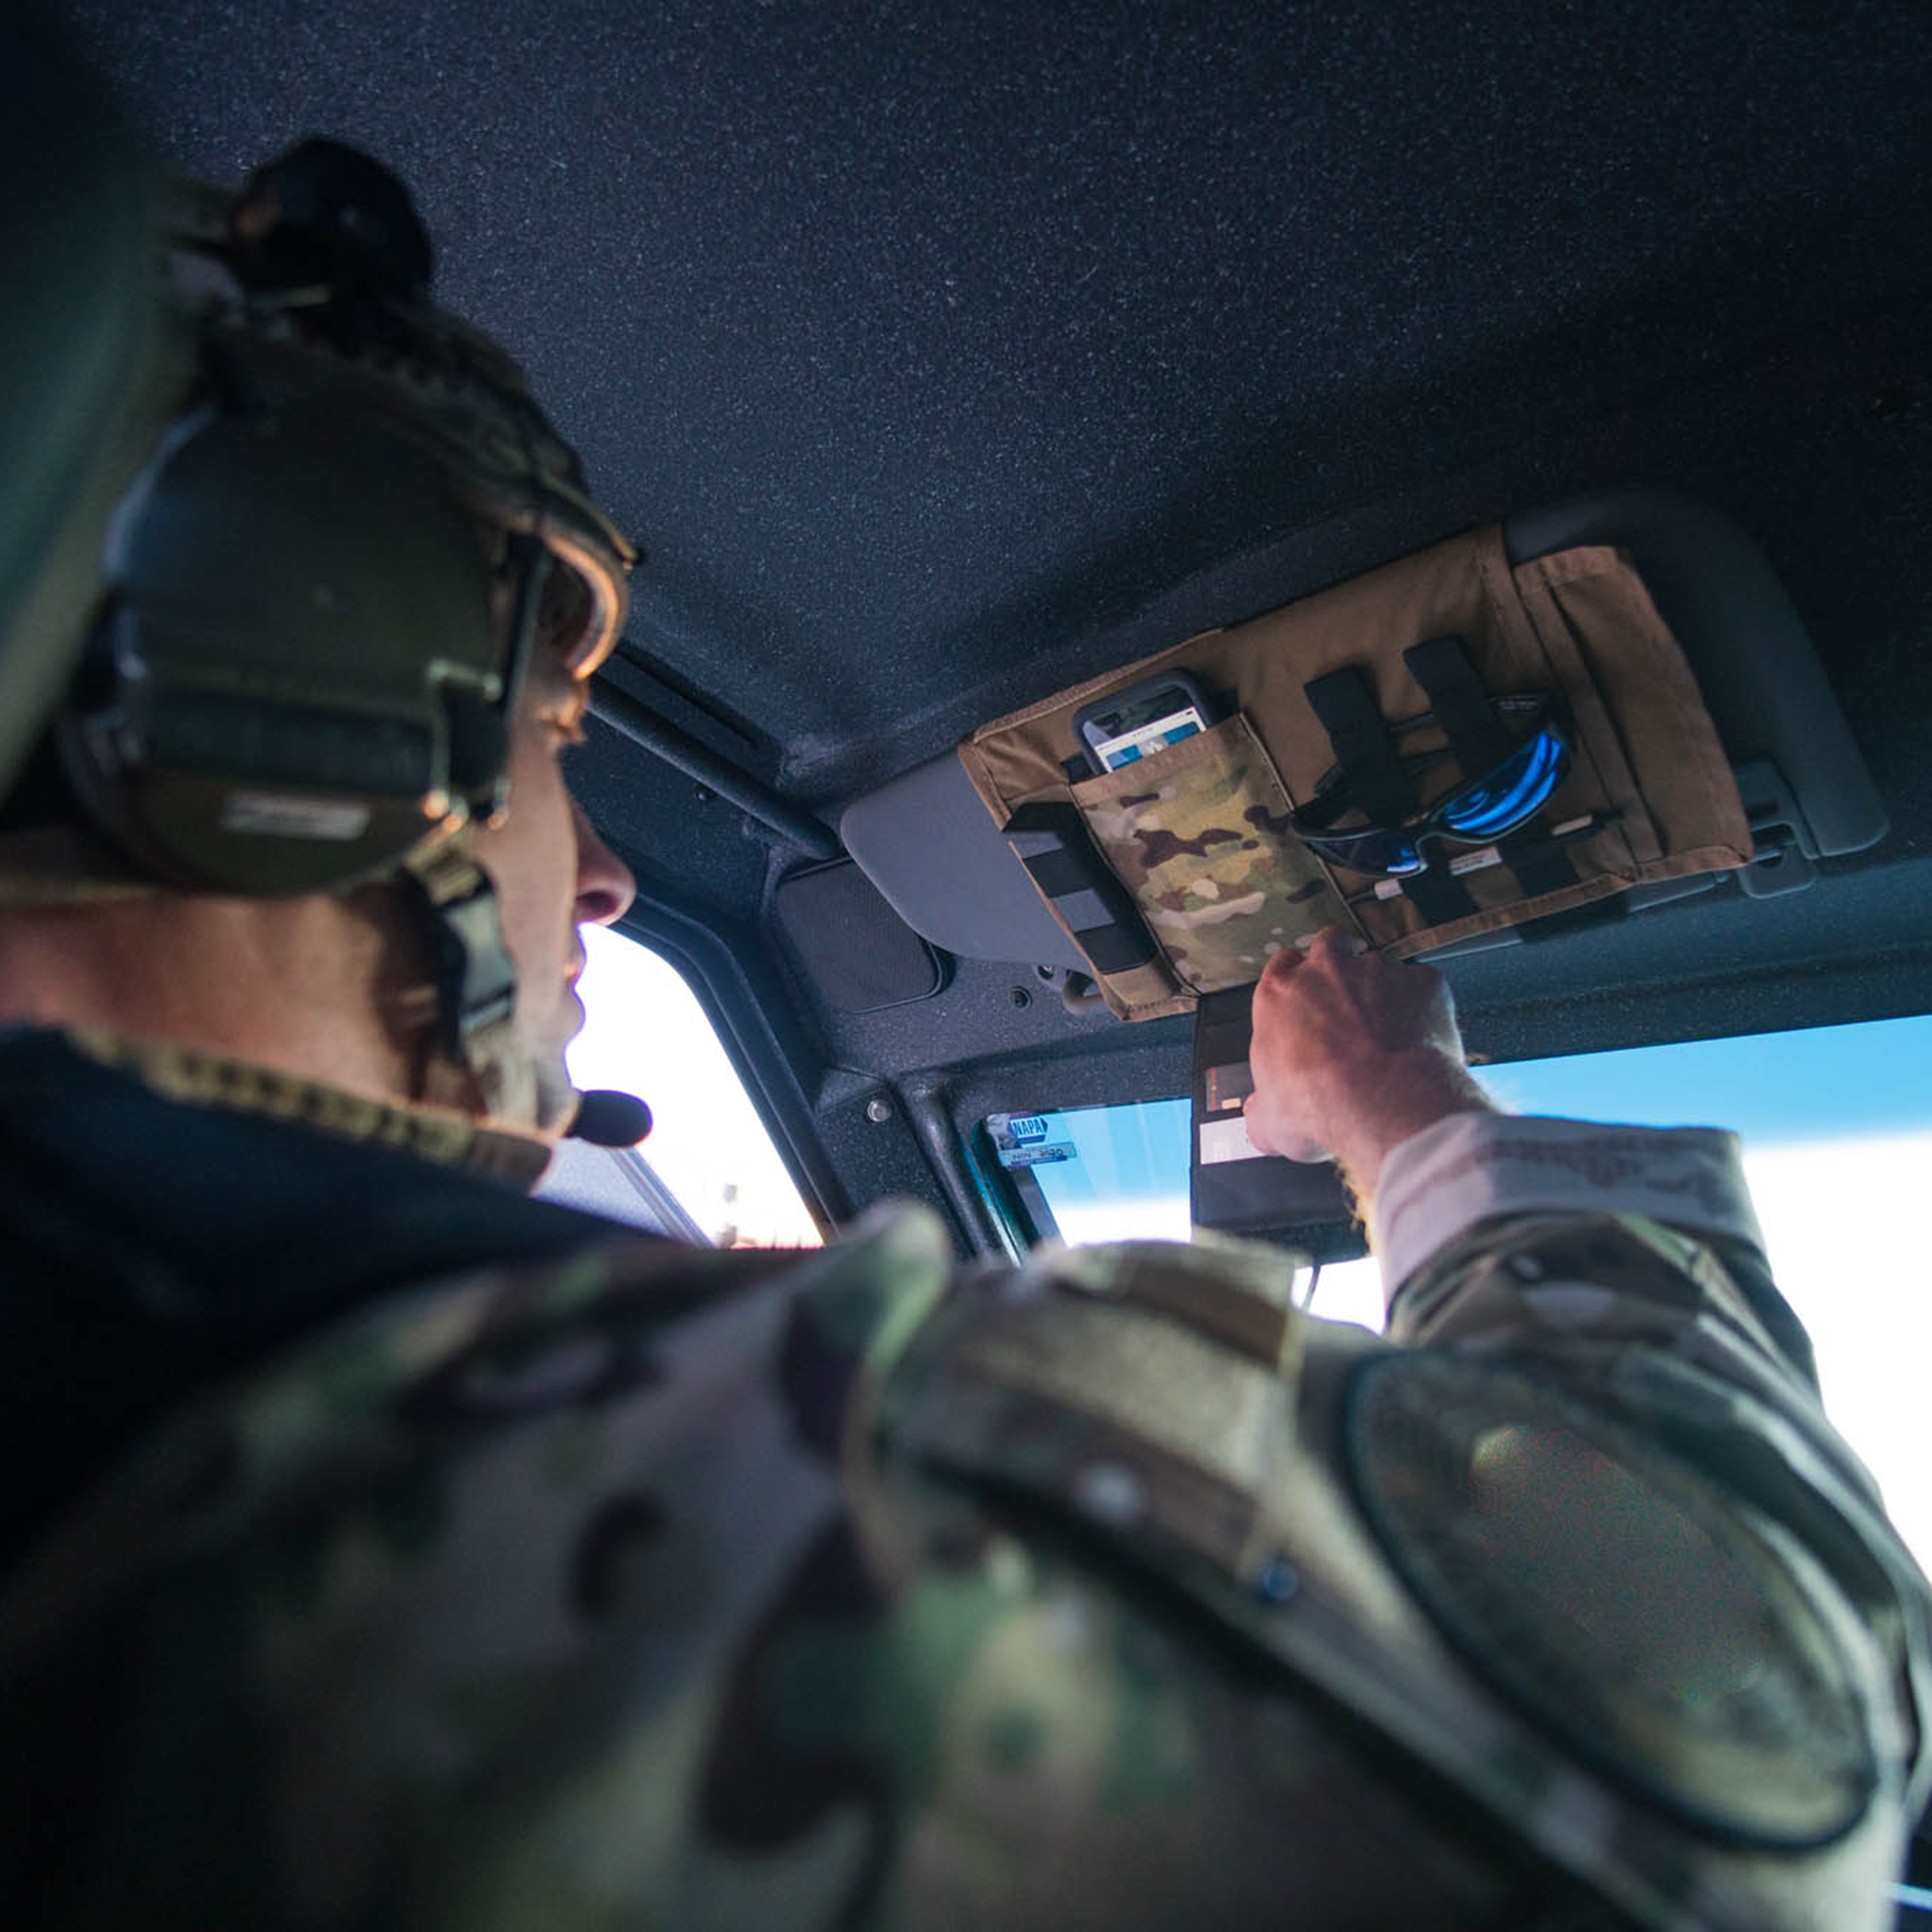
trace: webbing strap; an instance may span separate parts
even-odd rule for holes
[[[1467,891],[1459,880],[1441,868],[1433,857],[1430,868],[1404,877],[1401,882],[1404,893],[1416,906],[1430,924],[1443,923],[1472,913],[1476,908]]]
[[[1563,890],[1577,883],[1577,876],[1574,861],[1568,850],[1521,831],[1496,842],[1504,860],[1527,895],[1535,896]]]
[[[1398,826],[1415,814],[1419,803],[1407,774],[1404,771],[1367,680],[1358,667],[1347,666],[1305,683],[1303,693],[1332,743],[1340,768],[1343,788],[1356,807],[1375,822]]]
[[[1414,817],[1420,808],[1413,785],[1402,765],[1365,675],[1357,666],[1347,666],[1305,683],[1303,692],[1336,753],[1342,781],[1339,792],[1373,821],[1397,826]],[[1430,924],[1441,923],[1471,913],[1475,907],[1465,888],[1434,863],[1426,870],[1404,878],[1403,890]]]
[[[1463,639],[1457,636],[1443,636],[1413,646],[1404,652],[1405,663],[1431,700],[1431,706],[1447,738],[1452,753],[1465,779],[1478,778],[1504,763],[1515,749],[1507,731],[1496,716],[1491,696],[1475,671]]]
[[[1500,767],[1518,750],[1498,717],[1461,637],[1452,635],[1427,640],[1405,651],[1405,662],[1426,694],[1464,780],[1474,780]],[[1535,895],[1560,891],[1577,882],[1576,867],[1568,851],[1531,834],[1526,827],[1494,841],[1526,895]]]
[[[1004,830],[1009,842],[1039,891],[1050,901],[1094,970],[1102,974],[1124,972],[1152,961],[1156,948],[1129,893],[1098,855],[1075,807],[1047,801],[1023,805],[1014,811]]]

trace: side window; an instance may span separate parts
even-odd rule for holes
[[[579,1088],[611,1088],[636,1094],[651,1108],[654,1124],[637,1156],[707,1239],[720,1246],[817,1246],[821,1237],[767,1130],[701,1005],[680,973],[667,960],[633,939],[604,928],[587,926],[582,933],[588,962],[577,988],[585,1009],[585,1024],[567,1053],[570,1075]]]

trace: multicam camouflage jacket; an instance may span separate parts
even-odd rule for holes
[[[1920,1778],[1926,1590],[1818,1405],[1719,1145],[1555,1123],[1451,1122],[1393,1156],[1380,1203],[1395,1301],[1386,1338],[1297,1312],[1278,1251],[1223,1245],[1094,1247],[962,1271],[929,1213],[882,1210],[821,1255],[745,1257],[629,1238],[424,1287],[348,1316],[173,1418],[39,1544],[0,1595],[0,1689],[7,1712],[1,1878],[14,1924],[527,1928],[1369,1926],[1879,1927]]]

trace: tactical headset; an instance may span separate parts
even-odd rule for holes
[[[504,811],[511,721],[533,651],[555,650],[573,676],[587,678],[619,639],[636,551],[588,497],[579,461],[538,410],[517,367],[495,344],[429,302],[431,245],[401,184],[369,157],[333,142],[308,141],[256,173],[239,198],[189,188],[168,243],[171,307],[193,330],[195,374],[188,393],[110,521],[87,642],[43,747],[104,845],[93,879],[75,878],[71,848],[54,897],[138,888],[138,881],[255,897],[342,891],[387,876],[411,883],[432,923],[446,1049],[480,1084],[489,1113],[513,1119],[531,1104],[526,1076],[508,1062],[514,981],[490,882],[467,853],[467,830]],[[30,845],[0,838],[0,875],[15,901],[32,894]],[[633,1118],[610,1124],[635,1140]]]

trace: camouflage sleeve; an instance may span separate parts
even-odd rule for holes
[[[1616,1209],[1484,1216],[1421,1263],[1397,1311],[1426,1346],[1408,1349],[1293,1309],[1280,1250],[1175,1243],[1036,1254],[1022,1269],[955,1269],[949,1230],[926,1210],[898,1208],[809,1256],[751,1256],[628,1240],[389,1296],[185,1410],[111,1474],[0,1589],[0,1888],[12,1923],[491,1932],[1052,1926],[1058,1932],[1269,1924],[1821,1932],[1880,1925],[1875,1881],[1895,1862],[1898,1732],[1880,1701],[1923,1653],[1908,1576],[1889,1570],[1884,1519],[1802,1427],[1806,1397],[1700,1239]],[[1692,1552],[1626,1616],[1590,1593],[1630,1539],[1538,1465],[1498,1520],[1548,1538],[1541,1616],[1532,1589],[1463,1556],[1490,1527],[1456,1507],[1470,1450],[1540,1429],[1593,1390],[1783,1516],[1867,1622],[1833,1667],[1840,1605],[1812,1614],[1780,1563],[1745,1572],[1697,1484],[1623,1450],[1629,1428],[1591,1438],[1679,1512]],[[1706,1670],[1714,1605],[1765,1609],[1763,1661]],[[1523,1288],[1605,1283],[1629,1332],[1589,1328]],[[1748,1787],[1743,1850],[1700,1821],[1717,1775]],[[1465,1358],[1492,1346],[1517,1350],[1512,1373]],[[1744,1592],[1708,1589],[1706,1552]]]
[[[1404,1143],[1385,1162],[1377,1204],[1378,1242],[1391,1297],[1390,1334],[1408,1341],[1483,1326],[1486,1298],[1468,1294],[1474,1260],[1495,1254],[1514,1290],[1500,1315],[1572,1326],[1618,1293],[1625,1320],[1642,1306],[1685,1305],[1671,1286],[1692,1250],[1709,1256],[1723,1283],[1697,1298],[1698,1313],[1722,1324],[1772,1372],[1795,1378],[1815,1395],[1816,1372],[1809,1340],[1773,1282],[1733,1134],[1713,1128],[1649,1129],[1567,1120],[1471,1113],[1451,1117]],[[1601,1285],[1551,1280],[1522,1224],[1541,1216],[1543,1236],[1606,1215],[1622,1225],[1674,1231],[1677,1240],[1647,1246],[1637,1267]]]
[[[1808,1338],[1775,1285],[1740,1166],[1736,1136],[1711,1128],[1654,1129],[1472,1113],[1442,1122],[1401,1146],[1385,1163],[1376,1209],[1393,1340],[1510,1360],[1687,1457],[1801,1540],[1833,1576],[1866,1624],[1881,1633],[1894,1663],[1901,1711],[1918,1741],[1914,1803],[1923,1803],[1932,1767],[1926,1752],[1928,1583],[1888,1521],[1877,1485],[1824,1413]]]

